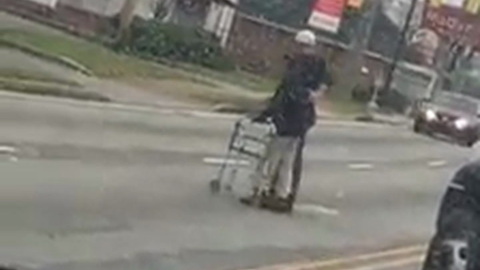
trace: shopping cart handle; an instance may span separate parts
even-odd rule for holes
[[[255,123],[266,124],[272,123],[272,121],[270,117],[266,117],[261,115],[257,115],[249,118],[251,122]]]

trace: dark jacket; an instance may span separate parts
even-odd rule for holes
[[[299,137],[304,136],[309,129],[314,125],[316,119],[315,108],[310,98],[312,91],[316,91],[326,80],[326,64],[323,58],[300,54],[289,58],[286,70],[281,82],[277,89],[268,109],[264,112],[265,116],[273,117],[272,118],[279,136]]]

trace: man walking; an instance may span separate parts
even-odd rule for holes
[[[257,187],[263,187],[268,186],[268,195],[264,189],[261,204],[266,207],[279,212],[288,212],[292,210],[297,187],[300,181],[304,140],[307,132],[314,125],[316,117],[315,104],[318,94],[324,90],[327,83],[326,66],[324,59],[316,55],[316,36],[311,30],[302,30],[295,35],[296,50],[292,56],[287,57],[288,62],[284,76],[270,104],[266,110],[253,120],[261,122],[270,117],[276,129],[276,133],[269,147],[266,165],[267,169],[266,178],[262,181],[269,181],[264,185],[257,183]]]

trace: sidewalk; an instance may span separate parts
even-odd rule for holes
[[[378,123],[382,123],[391,125],[400,126],[404,126],[409,125],[410,121],[411,122],[409,118],[405,116],[397,114],[389,114],[375,113],[371,116],[373,116],[373,121]]]
[[[378,108],[369,108],[363,113],[365,114],[360,115],[355,118],[356,121],[367,122],[371,122],[391,125],[396,126],[408,126],[412,120],[405,115],[400,114],[391,112],[385,112]]]

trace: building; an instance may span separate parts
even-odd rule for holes
[[[108,26],[109,20],[120,12],[126,0],[0,0],[0,9],[9,11],[17,14],[23,16],[69,30],[77,33],[81,35],[94,35],[105,30]],[[163,21],[175,23],[195,27],[202,27],[206,30],[215,34],[220,39],[223,46],[226,45],[232,24],[235,11],[233,7],[240,0],[136,0],[135,15],[145,19],[149,19],[160,16]]]

